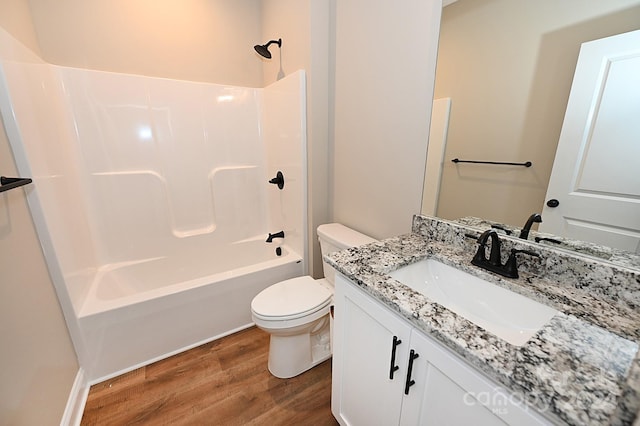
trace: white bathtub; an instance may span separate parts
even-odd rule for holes
[[[10,97],[2,102],[2,118],[11,130],[10,142],[22,174],[33,177],[34,185],[29,194],[29,204],[81,367],[92,383],[251,325],[250,302],[259,291],[276,282],[304,274],[307,245],[306,116],[305,78],[302,69],[262,89],[165,79],[54,66],[49,64],[0,60],[0,91]],[[277,258],[274,245],[264,243],[267,233],[285,230],[288,250]],[[267,182],[281,170],[287,183],[282,191]]]
[[[184,252],[175,255],[122,263],[102,268],[97,274],[78,316],[79,323],[90,362],[87,368],[93,383],[97,382],[234,332],[252,325],[250,303],[254,296],[263,289],[281,280],[303,275],[304,267],[301,256],[283,247],[281,256],[275,255],[275,246],[260,240],[227,245],[214,252]]]

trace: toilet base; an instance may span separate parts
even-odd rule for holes
[[[293,328],[285,335],[277,333],[271,334],[269,351],[268,370],[277,378],[290,378],[298,375],[306,371],[331,357],[331,347],[329,314],[315,321],[310,332],[299,334]]]

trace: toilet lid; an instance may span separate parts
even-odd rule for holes
[[[328,289],[309,276],[304,276],[283,281],[275,284],[261,291],[253,300],[251,304],[252,311],[256,314],[262,317],[277,317],[281,319],[288,317],[296,318],[310,314],[326,306],[331,302],[332,292]]]

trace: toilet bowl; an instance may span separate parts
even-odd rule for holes
[[[331,357],[331,327],[330,310],[333,302],[334,272],[333,268],[323,262],[323,267],[326,278],[315,280],[309,276],[299,277],[279,282],[263,290],[251,302],[252,317],[256,326],[270,334],[268,369],[275,376],[281,378],[290,378],[302,373]],[[336,251],[365,244],[376,240],[340,224],[334,223],[318,226],[318,235],[323,255]]]

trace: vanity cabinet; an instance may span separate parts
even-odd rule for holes
[[[335,312],[333,342],[332,413],[341,425],[363,426],[380,425],[502,425],[506,424],[523,425],[551,424],[548,420],[521,403],[521,399],[494,383],[455,354],[422,332],[338,273],[335,284]]]

